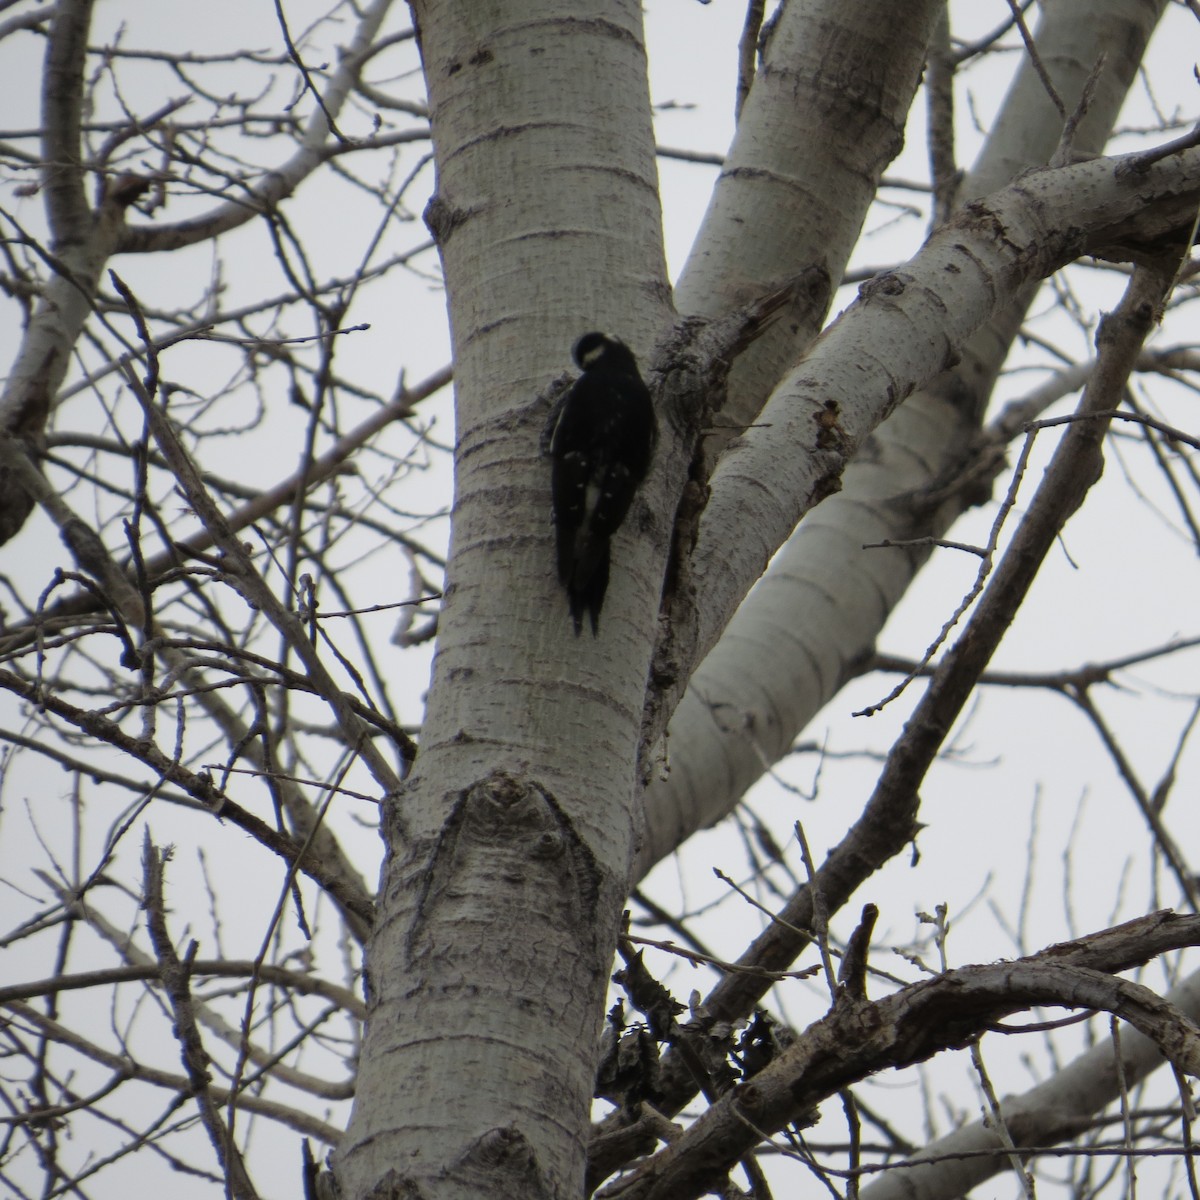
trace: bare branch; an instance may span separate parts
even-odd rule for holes
[[[171,851],[160,851],[152,844],[148,830],[144,838],[143,861],[147,925],[159,964],[159,973],[174,1016],[174,1032],[178,1042],[191,1093],[200,1111],[201,1119],[233,1195],[242,1200],[257,1200],[257,1193],[247,1174],[240,1154],[218,1111],[212,1095],[210,1065],[194,1016],[189,982],[190,966],[178,958],[167,929],[163,893],[164,870]]]
[[[879,1070],[911,1065],[946,1049],[966,1046],[1002,1017],[1038,1004],[1088,1008],[1121,1016],[1154,1042],[1163,1054],[1191,1075],[1200,1075],[1200,1030],[1178,1010],[1145,987],[1111,976],[1155,955],[1144,939],[1148,936],[1160,952],[1200,942],[1200,918],[1161,913],[1013,962],[958,968],[913,985],[873,1004],[844,1000],[835,1004],[828,1016],[805,1031],[783,1056],[712,1106],[676,1141],[600,1193],[607,1200],[652,1200],[704,1194],[765,1133],[780,1129],[849,1083]]]

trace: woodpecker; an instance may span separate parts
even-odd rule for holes
[[[636,491],[649,469],[658,432],[650,392],[640,376],[634,355],[620,339],[597,331],[580,336],[571,353],[581,373],[551,414],[552,502],[556,530],[558,575],[567,592],[569,608],[577,637],[581,633],[583,616],[586,611],[595,637],[609,578],[610,539],[625,519]]]

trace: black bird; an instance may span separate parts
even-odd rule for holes
[[[599,618],[609,580],[610,540],[626,516],[637,488],[646,476],[653,453],[657,431],[650,392],[639,374],[635,356],[621,340],[605,333],[591,332],[579,337],[572,354],[582,373],[551,414],[552,498],[556,528],[558,576],[565,587],[576,635],[580,635],[584,611],[588,613],[594,636],[598,634]]]

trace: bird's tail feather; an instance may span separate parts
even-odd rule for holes
[[[567,587],[570,612],[573,620],[576,635],[581,634],[584,612],[588,614],[594,637],[598,635],[599,618],[609,581],[610,551],[607,539],[593,539],[584,553],[577,555]]]

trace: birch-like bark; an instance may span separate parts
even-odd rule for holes
[[[763,47],[763,58],[697,238],[676,287],[676,304],[681,314],[718,317],[766,289],[806,273],[813,282],[802,288],[787,311],[739,358],[730,375],[727,399],[707,451],[713,455],[739,427],[750,423],[783,373],[823,326],[834,284],[843,274],[884,170],[902,148],[906,119],[920,79],[929,42],[944,4],[929,0],[899,6],[880,0],[849,5],[833,0],[806,0],[784,5]]]
[[[639,503],[618,538],[600,638],[575,637],[554,572],[547,464],[538,453],[548,385],[568,367],[571,343],[585,329],[606,329],[645,354],[664,315],[667,293],[640,6],[629,0],[586,11],[566,0],[472,4],[431,0],[415,4],[439,176],[426,216],[442,254],[454,347],[457,432],[454,524],[438,645],[418,765],[384,816],[388,846],[367,975],[370,1013],[353,1118],[335,1168],[344,1197],[433,1189],[442,1197],[573,1195],[581,1192],[598,1029],[636,830],[635,759],[669,518]]]
[[[918,512],[909,502],[964,459],[979,431],[973,415],[983,409],[1030,299],[1026,296],[996,316],[964,344],[960,365],[913,395],[869,437],[868,448],[845,470],[840,493],[827,498],[800,524],[695,674],[670,726],[671,774],[651,785],[646,797],[647,826],[635,873],[640,876],[694,833],[726,815],[764,770],[786,752],[805,725],[856,671],[872,649],[881,627],[927,557],[919,550],[863,551],[864,544],[942,534],[971,501],[961,493],[931,512]],[[1037,44],[1059,92],[1073,104],[1100,54],[1108,56],[1075,144],[1082,153],[1102,150],[1165,3],[1116,0],[1090,6],[1084,21],[1074,0],[1043,4]],[[967,198],[987,195],[1023,170],[1049,160],[1058,142],[1060,121],[1035,71],[1026,62],[1017,75],[982,152],[962,191]],[[732,586],[723,560],[707,582],[712,592]],[[771,226],[747,221],[760,234]]]
[[[1181,248],[1186,229],[1184,210],[1197,194],[1199,160],[1191,149],[1142,171],[1133,155],[1033,173],[982,201],[973,202],[901,269],[876,278],[862,289],[858,300],[825,334],[806,360],[783,381],[762,413],[761,423],[728,451],[714,477],[713,496],[696,550],[699,576],[729,578],[734,593],[762,572],[767,560],[796,521],[839,485],[845,466],[884,417],[959,358],[972,335],[1017,297],[1023,288],[1083,254],[1111,247],[1112,232],[1146,220],[1152,238],[1175,234]],[[700,610],[700,648],[709,647],[728,614],[717,598]],[[718,536],[722,517],[741,526],[743,536],[731,545]],[[1136,254],[1135,238],[1130,238],[1128,254]]]

